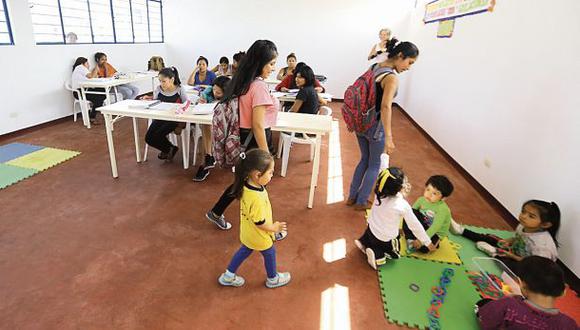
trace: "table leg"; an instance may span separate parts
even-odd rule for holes
[[[90,129],[91,127],[90,121],[88,117],[89,117],[87,106],[86,92],[84,87],[81,87],[81,100],[82,98],[81,106],[81,110],[83,121],[84,126],[85,126]]]
[[[317,133],[316,138],[316,142],[314,159],[311,179],[310,190],[309,195],[308,208],[313,208],[313,202],[315,189],[317,185],[319,170],[320,161],[321,139],[321,135]]]
[[[133,117],[132,120],[133,120],[134,138],[135,142],[136,158],[138,163],[142,161],[141,156],[140,147],[141,149],[140,140],[139,127],[138,122],[138,118]]]
[[[110,114],[102,114],[104,115],[106,130],[107,140],[108,146],[111,165],[112,176],[116,178],[118,177],[118,173],[117,168],[115,152],[114,147],[114,143],[112,133],[112,115]]]
[[[182,138],[184,143],[183,144],[183,149],[184,147],[183,154],[183,161],[184,169],[188,169],[189,167],[190,147],[191,127],[191,123],[188,122],[187,121],[185,131],[181,133],[186,135]]]

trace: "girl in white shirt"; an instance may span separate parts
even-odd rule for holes
[[[368,60],[374,60],[373,62],[379,63],[385,61],[387,58],[387,43],[390,39],[391,35],[391,29],[384,28],[379,31],[379,37],[380,41],[372,47],[370,52],[368,56]]]
[[[83,57],[78,57],[73,66],[73,70],[71,78],[71,87],[77,91],[72,94],[77,100],[81,94],[80,87],[80,83],[89,79],[98,77],[98,66],[89,71],[89,63],[87,58]],[[90,88],[86,90],[86,99],[92,103],[92,107],[89,111],[90,123],[95,124],[96,113],[95,109],[102,106],[104,101],[106,98],[105,90],[102,88]],[[94,92],[97,92],[101,94],[95,94]]]
[[[400,257],[399,228],[402,217],[406,223],[418,240],[431,251],[436,249],[423,227],[413,212],[411,205],[406,201],[401,191],[406,187],[405,176],[401,169],[393,167],[380,171],[375,188],[376,199],[371,209],[370,215],[368,219],[368,227],[360,238],[354,242],[361,251],[366,254],[369,265],[376,270],[378,266],[385,264],[387,259],[396,259]]]

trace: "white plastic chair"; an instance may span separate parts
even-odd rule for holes
[[[181,140],[181,147],[183,159],[184,169],[188,168],[188,162],[189,160],[187,156],[187,148],[188,144],[186,139],[191,138],[187,136],[187,130],[183,129],[180,134]],[[193,165],[195,165],[199,138],[201,138],[201,130],[199,125],[195,125],[193,130],[194,142],[194,148]],[[178,144],[177,139],[177,135],[174,133],[170,133],[168,137],[172,144],[176,145]],[[147,161],[148,151],[148,144],[145,143],[145,147],[144,151],[143,162]],[[152,124],[152,119],[148,119],[148,127]]]
[[[195,167],[197,156],[198,147],[199,139],[203,137],[202,136],[201,126],[199,124],[195,124],[193,131],[194,150],[193,157],[192,165],[194,165]]]
[[[296,137],[295,133],[291,133],[281,132],[279,141],[277,158],[282,157],[281,176],[286,177],[288,163],[290,151],[292,143],[301,144],[310,144],[310,161],[314,160],[315,152],[315,147],[317,142],[315,137],[309,137],[305,134],[301,137]],[[318,115],[332,116],[332,109],[327,106],[321,106]]]
[[[81,113],[84,126],[88,126],[89,115],[88,114],[89,110],[88,110],[91,103],[90,101],[84,101],[82,100],[80,91],[76,89],[73,89],[70,81],[65,81],[64,85],[65,89],[73,93],[76,97],[73,104],[73,119],[76,123],[77,119],[77,115],[78,111],[76,109],[77,105],[79,105],[79,109]]]

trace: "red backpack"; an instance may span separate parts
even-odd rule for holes
[[[386,67],[380,67],[374,64],[350,86],[346,90],[344,96],[344,102],[341,109],[344,120],[349,131],[353,132],[364,133],[376,122],[376,80],[380,75],[393,73],[393,69]]]
[[[242,147],[240,140],[239,111],[238,98],[235,98],[225,103],[219,103],[215,106],[212,121],[212,151],[217,165],[223,167],[231,167],[235,165],[238,160],[241,153],[245,151],[253,135],[251,131]]]

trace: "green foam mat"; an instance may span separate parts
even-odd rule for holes
[[[33,169],[40,171],[43,171],[51,167],[55,166],[80,154],[80,152],[50,148],[47,147],[42,149],[14,159],[4,164]]]
[[[448,237],[454,242],[461,246],[458,251],[459,256],[467,270],[478,270],[472,260],[473,257],[489,257],[484,253],[476,248],[476,243],[462,236],[450,234]],[[465,228],[483,234],[492,234],[502,238],[508,238],[513,237],[514,232],[496,229],[492,229],[473,226],[465,226]],[[485,270],[493,273],[499,276],[501,272],[498,268],[489,263],[482,265]]]
[[[449,268],[453,269],[455,273],[451,278],[451,282],[448,286],[444,304],[439,308],[441,329],[458,329],[463,330],[478,329],[477,321],[474,312],[474,305],[480,298],[468,277],[464,267],[404,257],[397,260],[391,260],[385,265],[379,268],[379,281],[386,316],[389,322],[424,329],[429,327],[428,311],[432,297],[431,287],[437,286],[444,269]],[[411,283],[419,286],[419,291],[415,292],[410,288]]]
[[[16,166],[0,163],[0,189],[3,189],[26,178],[31,176],[37,173],[38,171],[34,169],[24,168]]]

